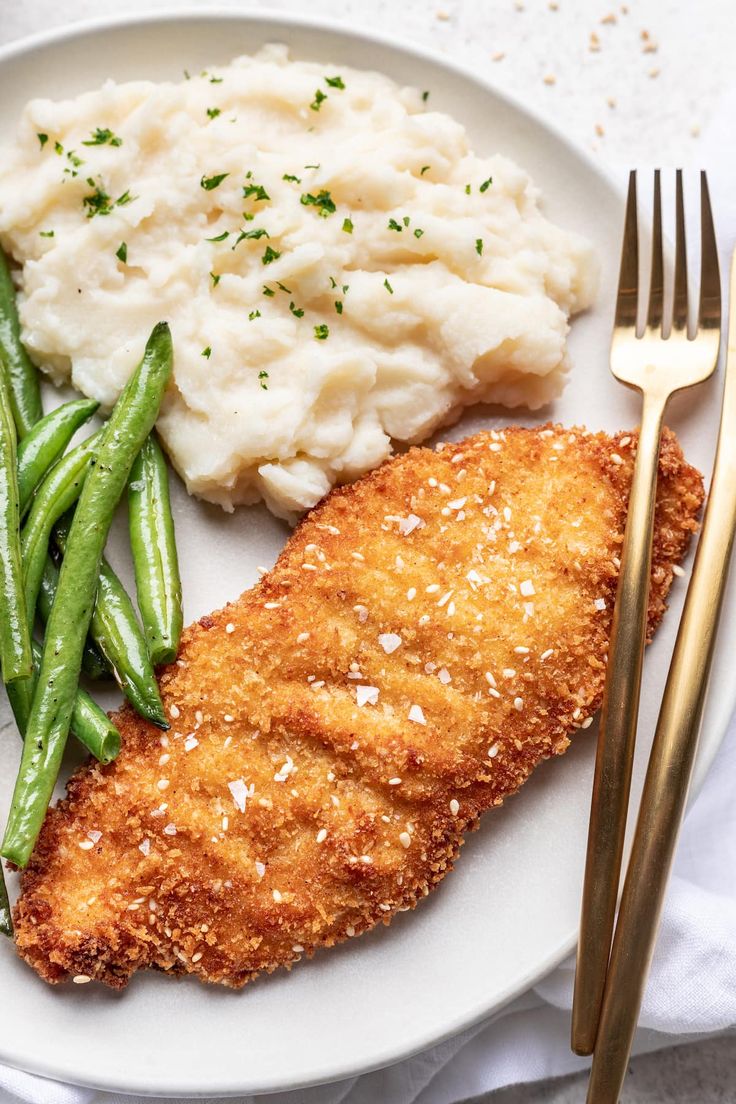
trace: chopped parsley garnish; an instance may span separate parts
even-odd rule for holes
[[[319,89],[317,89],[314,95],[314,99],[310,105],[311,110],[315,111],[319,111],[323,102],[327,99],[327,95]]]
[[[127,263],[127,242],[122,242],[116,252],[116,257],[123,263]]]
[[[184,68],[183,73],[186,80],[190,80],[191,76],[188,70]]]
[[[209,274],[213,282],[213,287],[216,287],[219,283],[221,279],[221,274],[215,274],[214,272],[210,272]]]
[[[261,370],[258,374],[258,380],[259,378],[261,388],[268,391],[268,386],[265,381],[269,378],[269,374],[266,370]]]
[[[482,183],[479,188],[479,192],[483,193],[488,190],[489,186],[493,184],[493,179],[494,178],[490,177]]]
[[[125,206],[134,199],[127,190],[114,201],[104,189],[101,183],[96,183],[94,179],[90,177],[86,182],[94,190],[90,195],[83,197],[83,206],[86,210],[86,217],[91,218],[97,215],[109,215],[115,206]]]
[[[233,251],[241,241],[247,239],[252,239],[257,240],[263,237],[269,237],[268,231],[264,228],[260,227],[249,231],[241,230],[232,248]]]
[[[287,294],[291,294],[291,290],[282,283],[277,281],[277,287],[281,290]]]
[[[262,257],[262,261],[263,265],[268,265],[279,258],[281,255],[280,251],[274,250],[271,246],[267,246]]]
[[[110,146],[117,147],[121,146],[123,142],[122,138],[118,137],[108,128],[101,128],[97,127],[92,133],[91,138],[81,143],[86,146],[93,146],[109,144]]]
[[[316,170],[320,168],[320,164],[308,164],[303,167],[306,169],[311,169]]]
[[[252,197],[257,201],[261,201],[270,200],[270,197],[262,185],[251,184],[244,187],[243,190],[243,197],[248,198]]]
[[[210,242],[219,242],[224,240],[229,237],[229,231],[224,231],[219,235],[212,237],[204,239]]]
[[[470,195],[471,193],[471,186],[469,183],[465,185],[465,194]]]
[[[410,223],[410,217],[405,215],[402,219],[403,225],[406,227],[408,227]]]
[[[345,296],[349,290],[349,285],[343,285],[342,287],[342,291]]]
[[[337,288],[337,283],[334,277],[330,276],[329,278],[331,287],[333,289]]]
[[[242,217],[244,221],[253,221],[255,217],[253,213],[242,211]]]
[[[341,315],[343,311],[343,305],[342,301],[338,300],[334,304],[336,312]]]
[[[334,77],[325,77],[325,80],[328,86],[342,90],[345,90],[345,85],[341,77],[338,75]]]
[[[425,172],[429,171],[431,167],[430,165],[426,165],[421,168],[420,172],[420,176],[425,174]]]
[[[483,238],[477,238],[475,244],[475,249],[478,255],[482,255],[483,251]]]
[[[314,326],[314,333],[315,339],[320,340],[326,340],[329,335],[329,328],[327,324],[322,324]]]
[[[48,141],[48,134],[40,132],[36,134],[40,144],[40,148],[42,149]]]
[[[322,190],[316,195],[310,193],[302,194],[300,199],[301,205],[316,206],[321,217],[327,217],[336,211],[336,206],[329,191]]]
[[[219,186],[230,174],[228,172],[207,177],[203,175],[200,181],[200,185],[204,190],[209,191],[213,190]]]
[[[217,107],[211,107],[206,109],[206,113],[208,118],[213,119],[217,118],[221,113],[221,109]]]
[[[86,209],[86,217],[91,218],[97,215],[108,215],[112,209],[113,204],[110,196],[99,183],[95,183],[94,178],[87,178],[87,184],[94,189],[91,194],[83,197],[83,205]]]
[[[201,356],[207,359],[209,359],[211,355],[212,351],[211,346],[208,346],[203,349],[201,353]]]
[[[348,217],[346,217],[343,222],[342,229],[344,232],[352,234],[354,227],[352,220]]]
[[[384,285],[383,285],[389,293],[393,295],[394,294],[394,290],[389,282],[388,278],[387,277],[384,281]]]
[[[261,313],[258,309],[249,312],[248,319],[252,321],[257,318],[261,317]]]
[[[54,229],[49,231],[43,231],[39,232],[41,237],[50,238],[55,236]]]
[[[63,146],[58,140],[54,142],[54,150],[57,155],[60,156],[63,154],[64,150]]]
[[[301,183],[301,179],[295,175],[291,174],[284,174],[281,179],[288,182],[293,182],[299,184]]]
[[[420,238],[424,235],[424,230],[419,228],[415,228],[413,232],[416,239]]]
[[[403,229],[402,225],[398,223],[394,218],[390,218],[388,222],[388,229],[398,232],[401,232]]]
[[[275,293],[273,289],[264,284],[262,294],[267,297],[274,297]]]
[[[220,77],[210,76],[210,83],[216,84],[217,83],[222,83],[224,79]]]
[[[422,100],[425,104],[426,103],[429,97],[430,93],[428,90],[422,92]]]
[[[292,300],[289,304],[289,309],[294,316],[298,318],[303,318],[305,311],[301,308],[297,308]]]
[[[81,157],[77,157],[73,149],[71,149],[66,156],[67,161],[74,167],[71,170],[68,166],[63,170],[66,177],[78,177],[79,173],[76,171],[84,162]]]

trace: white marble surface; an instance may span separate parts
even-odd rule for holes
[[[612,166],[659,163],[699,165],[698,138],[723,92],[736,81],[732,62],[736,40],[733,0],[630,0],[626,3],[597,0],[401,0],[309,0],[308,13],[343,24],[378,28],[400,39],[426,44],[485,73],[486,77],[564,127],[571,136]],[[736,1038],[731,1036],[633,1060],[624,1098],[625,1104],[725,1104],[736,1100]],[[118,0],[0,0],[0,44],[70,21],[120,13]],[[582,1104],[585,1098],[585,1078],[575,1077],[542,1084],[509,1088],[493,1095],[493,1104]],[[130,3],[126,11],[170,10],[171,0]],[[270,0],[262,5],[270,11],[305,10],[291,0]],[[212,0],[189,0],[189,8],[244,7]]]
[[[735,38],[732,0],[608,0],[401,0],[311,0],[307,6],[292,0],[263,0],[261,6],[269,11],[294,11],[331,19],[340,24],[373,27],[404,40],[427,44],[485,73],[488,78],[560,124],[581,143],[615,164],[636,161],[671,163],[697,158],[697,132],[704,126],[722,90],[730,83]],[[175,0],[134,0],[124,8],[115,0],[0,0],[0,43],[56,25],[122,12],[165,10],[177,6]],[[200,8],[259,6],[218,0],[186,0],[178,5]]]

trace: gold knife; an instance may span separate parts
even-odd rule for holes
[[[654,737],[621,903],[607,976],[587,1098],[589,1104],[617,1104],[622,1089],[654,947],[663,902],[691,778],[718,625],[736,527],[736,251],[731,262],[729,326],[723,404],[713,476],[701,534]]]

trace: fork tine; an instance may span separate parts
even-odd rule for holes
[[[721,321],[721,299],[719,265],[714,226],[706,172],[701,171],[701,278],[698,326],[708,328],[719,328]]]
[[[654,176],[654,190],[652,256],[649,301],[647,319],[647,326],[652,329],[659,328],[662,323],[663,311],[664,275],[661,200],[661,177],[660,170],[656,168]]]
[[[629,327],[636,328],[638,303],[638,281],[639,275],[636,170],[630,171],[619,282],[616,306],[615,323],[616,327]]]
[[[676,238],[673,313],[672,330],[687,330],[688,322],[688,294],[687,261],[685,230],[682,171],[678,169],[676,176]]]

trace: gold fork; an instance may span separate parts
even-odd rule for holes
[[[611,370],[618,380],[643,393],[640,433],[629,503],[616,601],[613,614],[607,674],[600,723],[591,808],[572,1018],[572,1049],[579,1054],[591,1054],[595,1044],[609,958],[619,884],[637,724],[648,602],[659,447],[666,405],[674,393],[701,383],[713,374],[719,353],[721,310],[718,261],[706,174],[701,172],[701,282],[698,324],[694,334],[688,333],[688,287],[682,173],[676,175],[676,231],[672,317],[665,318],[664,273],[660,172],[655,173],[651,278],[646,323],[641,331],[638,326],[639,272],[636,172],[630,173],[618,293],[611,350]]]
[[[736,252],[731,263],[731,302],[723,401],[716,457],[704,520],[657,724],[624,886],[607,977],[587,1098],[589,1104],[616,1104],[622,1087],[645,987],[695,757],[708,680],[736,530]]]

